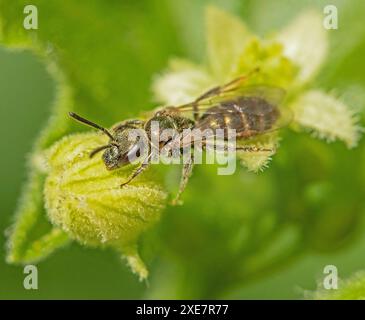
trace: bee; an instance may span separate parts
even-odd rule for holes
[[[186,147],[192,141],[183,135],[184,129],[198,129],[203,131],[210,128],[213,132],[217,129],[224,129],[224,139],[228,138],[228,129],[234,129],[237,142],[246,141],[259,135],[265,134],[283,126],[283,111],[279,108],[286,91],[278,87],[260,86],[256,85],[250,86],[244,84],[249,77],[258,70],[254,69],[251,73],[237,78],[223,85],[212,88],[201,95],[192,102],[178,106],[169,106],[158,109],[146,120],[137,119],[122,121],[109,130],[74,113],[68,113],[72,118],[84,124],[95,128],[101,131],[109,137],[109,143],[97,148],[90,153],[91,158],[101,151],[105,150],[102,156],[105,165],[108,170],[113,170],[132,163],[134,158],[139,156],[141,141],[130,141],[129,136],[130,130],[139,129],[145,130],[150,146],[145,159],[139,166],[121,185],[122,187],[128,184],[149,166],[153,148],[160,150],[167,145],[172,143],[171,139],[157,145],[153,145],[151,137],[151,122],[158,121],[160,133],[166,129],[174,129],[179,134],[172,141],[181,141],[181,148]],[[173,202],[175,205],[187,184],[193,168],[193,160],[192,155],[183,165],[179,190]],[[269,149],[237,144],[235,150],[247,152],[270,152],[274,150]],[[203,148],[209,147],[207,141],[201,141]]]

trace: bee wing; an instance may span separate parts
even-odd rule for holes
[[[245,97],[256,97],[264,99],[272,105],[279,106],[285,96],[285,90],[281,88],[277,87],[265,86],[256,86],[252,86],[240,87],[233,90],[226,91],[212,95],[202,99],[196,100],[186,104],[173,107],[178,111],[184,113],[194,112],[196,109],[200,112],[206,113],[209,109],[220,104],[240,98]]]
[[[198,112],[199,116],[216,114],[224,112],[229,112],[231,111],[224,108],[224,104],[228,102],[232,102],[241,98],[248,97],[254,97],[263,99],[278,109],[279,113],[278,119],[269,131],[277,130],[289,124],[293,118],[292,112],[287,108],[283,107],[282,101],[283,101],[286,93],[284,89],[278,87],[258,85],[254,85],[250,86],[240,86],[233,89],[227,90],[193,102],[179,106],[174,107],[177,111],[192,116],[194,112]],[[260,109],[252,108],[252,110],[247,110],[248,113],[253,116],[259,116]],[[259,134],[267,133],[265,131]],[[231,112],[235,112],[232,109]]]

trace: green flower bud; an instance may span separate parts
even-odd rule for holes
[[[121,184],[131,173],[131,166],[112,171],[107,170],[100,156],[89,157],[90,151],[97,147],[106,143],[107,138],[97,133],[69,135],[52,146],[47,153],[47,165],[48,175],[44,187],[45,204],[50,221],[55,225],[63,229],[72,238],[83,244],[93,246],[114,247],[125,255],[133,272],[138,273],[140,279],[146,278],[148,273],[136,250],[136,243],[142,232],[159,220],[161,210],[164,206],[167,195],[158,184],[148,179],[148,173],[140,175],[135,181],[121,188]]]

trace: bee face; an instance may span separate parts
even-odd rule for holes
[[[124,130],[120,132],[115,132],[115,135],[110,147],[104,151],[102,158],[108,170],[113,170],[124,166],[134,162],[140,155],[140,145],[139,141],[130,141],[129,136],[129,130]]]
[[[119,151],[119,147],[117,146],[111,146],[110,148],[106,149],[107,150],[103,153],[102,158],[104,162],[107,169],[110,170],[116,169],[124,165],[125,161],[125,158],[123,154]]]

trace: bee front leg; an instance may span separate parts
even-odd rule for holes
[[[179,189],[177,194],[173,200],[172,200],[171,204],[174,205],[180,204],[179,201],[181,195],[185,189],[189,179],[192,173],[193,165],[194,167],[193,160],[193,155],[191,155],[188,159],[186,163],[183,164],[182,175],[181,177]]]
[[[139,168],[138,166],[138,169],[132,173],[128,179],[119,186],[122,187],[128,184],[135,178],[145,170],[150,164],[150,163],[148,160],[147,162],[143,162]]]

